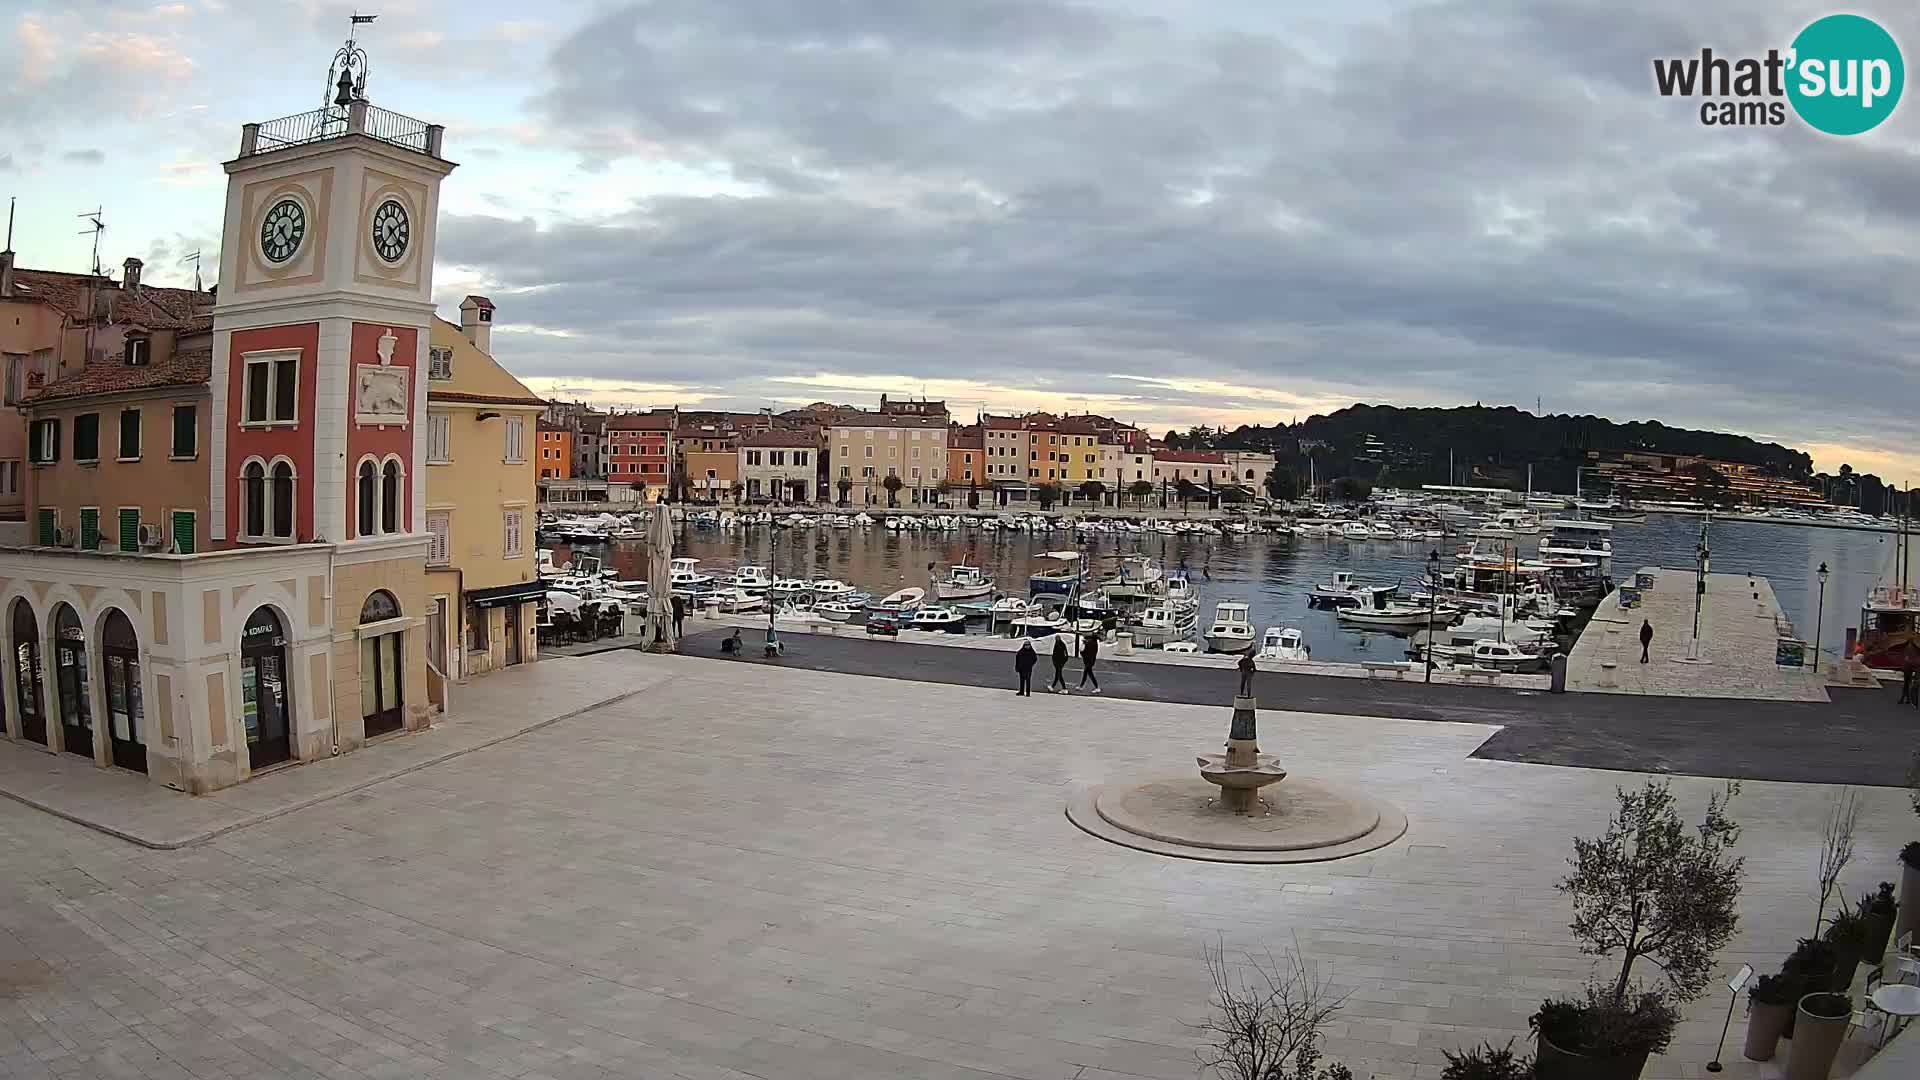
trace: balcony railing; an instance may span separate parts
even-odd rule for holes
[[[389,145],[436,157],[440,154],[444,128],[362,102],[356,102],[344,108],[332,106],[276,119],[265,123],[244,125],[240,156],[245,157],[361,133]]]

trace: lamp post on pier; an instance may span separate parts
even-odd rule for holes
[[[1707,587],[1707,578],[1710,561],[1710,550],[1707,543],[1710,515],[1703,520],[1696,548],[1696,584],[1692,631],[1686,661],[1696,663],[1703,662],[1700,655],[1700,618]]]
[[[1430,684],[1433,671],[1434,627],[1437,604],[1437,596],[1440,585],[1438,576],[1440,563],[1439,553],[1435,549],[1430,551],[1427,562],[1428,570],[1428,588],[1430,600],[1427,627],[1427,639],[1423,651],[1425,671],[1424,682]]]
[[[1824,609],[1824,594],[1829,574],[1829,569],[1826,563],[1822,561],[1816,572],[1819,584],[1818,598],[1816,613],[1816,630],[1814,648],[1813,672],[1817,674],[1819,666]]]

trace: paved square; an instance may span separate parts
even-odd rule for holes
[[[1351,996],[1326,1049],[1364,1077],[1437,1078],[1443,1049],[1518,1035],[1542,995],[1573,989],[1590,966],[1565,939],[1566,906],[1552,890],[1573,836],[1599,830],[1614,786],[1638,776],[1469,757],[1493,729],[1476,725],[1263,712],[1261,743],[1302,774],[1373,786],[1408,811],[1409,834],[1380,852],[1323,865],[1245,867],[1160,858],[1108,845],[1074,829],[1061,810],[1074,784],[1169,771],[1221,743],[1228,710],[1142,701],[1054,697],[623,652],[537,665],[570,685],[631,684],[635,667],[658,666],[667,676],[638,696],[177,852],[145,850],[13,803],[0,803],[0,1077],[50,1077],[856,1077],[1193,1078],[1191,1021],[1205,1009],[1202,946],[1222,934],[1230,948],[1299,948]],[[1815,850],[1831,787],[1750,781],[1735,806],[1749,863],[1741,936],[1721,961],[1770,969],[1813,921]],[[1899,790],[1868,789],[1851,895],[1892,874],[1894,851],[1917,830]],[[1649,1078],[1702,1077],[1725,1007],[1725,997],[1701,1001]],[[1763,1075],[1740,1058],[1737,1014],[1724,1077]],[[1676,780],[1691,809],[1713,782]]]

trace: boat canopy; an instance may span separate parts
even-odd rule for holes
[[[1037,557],[1064,561],[1078,561],[1082,556],[1080,552],[1071,550],[1065,550],[1040,553]]]

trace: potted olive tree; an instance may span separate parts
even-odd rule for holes
[[[1796,1034],[1791,1043],[1786,1074],[1787,1080],[1826,1080],[1852,1018],[1852,1001],[1845,992],[1815,992],[1803,996],[1799,1001]]]
[[[1749,990],[1748,1025],[1743,1048],[1743,1055],[1751,1061],[1771,1061],[1776,1051],[1777,1043],[1787,1029],[1799,999],[1803,994],[1804,981],[1797,975],[1784,972],[1778,975],[1761,975]]]
[[[1666,1049],[1679,1018],[1678,1006],[1699,997],[1711,978],[1713,957],[1735,933],[1743,860],[1730,853],[1740,831],[1725,809],[1740,788],[1735,783],[1711,797],[1699,823],[1690,827],[1680,817],[1668,782],[1651,781],[1638,791],[1616,790],[1617,807],[1602,836],[1575,840],[1571,872],[1557,887],[1574,901],[1573,933],[1585,954],[1620,958],[1619,970],[1608,982],[1589,986],[1580,998],[1548,999],[1529,1021],[1538,1041],[1536,1073],[1540,1080],[1636,1080],[1649,1055]],[[1634,984],[1634,964],[1644,956],[1663,972],[1663,985],[1652,990]]]
[[[1902,850],[1899,857],[1902,864],[1902,874],[1899,892],[1899,904],[1894,932],[1895,936],[1920,929],[1920,841],[1908,843]]]
[[[1447,1063],[1441,1074],[1441,1080],[1532,1080],[1534,1073],[1532,1059],[1515,1056],[1510,1039],[1503,1047],[1495,1049],[1489,1042],[1460,1054],[1443,1051]]]
[[[1841,907],[1831,919],[1823,936],[1834,952],[1834,972],[1827,988],[1835,992],[1847,992],[1851,987],[1859,963],[1866,956],[1869,945],[1870,926],[1864,914]]]
[[[1895,886],[1893,882],[1881,882],[1875,892],[1861,895],[1857,909],[1868,922],[1868,941],[1863,960],[1876,965],[1884,956],[1891,937],[1897,906],[1894,898]]]

